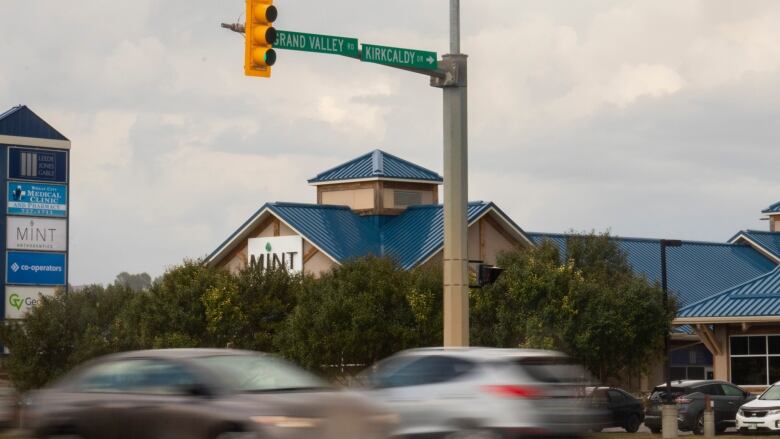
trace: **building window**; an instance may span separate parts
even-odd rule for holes
[[[739,385],[768,385],[780,380],[780,335],[751,335],[749,336],[731,336],[730,341],[731,367],[731,381]]]
[[[422,193],[415,191],[410,191],[394,190],[394,203],[396,207],[405,207],[422,204]]]
[[[701,366],[671,366],[670,371],[671,372],[670,377],[671,381],[682,380],[698,380],[705,379],[705,368]]]

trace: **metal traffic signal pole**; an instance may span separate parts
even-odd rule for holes
[[[444,173],[443,206],[444,214],[443,281],[444,304],[443,317],[444,322],[443,339],[444,346],[469,346],[469,285],[467,248],[468,158],[467,101],[467,56],[460,53],[460,0],[450,0],[450,54],[444,55],[441,67],[449,73],[447,80],[432,79],[432,85],[441,87],[443,91],[443,113]]]
[[[444,196],[443,299],[443,346],[469,346],[469,282],[467,246],[467,198],[468,192],[467,151],[467,56],[460,53],[460,0],[450,0],[450,53],[437,62],[435,52],[431,52],[365,44],[358,48],[358,39],[334,36],[275,30],[271,25],[278,16],[272,0],[246,0],[248,25],[237,23],[222,23],[222,27],[240,33],[246,33],[245,52],[245,74],[252,76],[271,77],[271,66],[276,62],[276,55],[271,46],[282,49],[334,54],[429,76],[431,86],[443,89]]]

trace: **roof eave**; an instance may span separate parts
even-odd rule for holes
[[[531,239],[524,234],[526,233],[502,212],[493,202],[486,204],[484,211],[476,216],[473,220],[468,223],[467,227],[470,227],[475,224],[485,216],[492,212],[510,226],[509,228],[512,233],[519,241],[523,241],[533,247],[535,245]],[[407,267],[403,268],[411,268],[424,265],[443,249],[443,242],[442,245],[437,246],[427,254],[419,258]]]
[[[708,324],[747,323],[776,323],[780,322],[780,315],[774,315],[770,316],[706,316],[684,317],[677,317],[672,322],[673,325],[685,325]]]
[[[308,180],[307,183],[312,186],[318,186],[334,184],[339,184],[374,181],[387,181],[413,183],[426,184],[439,185],[443,184],[443,180],[431,180],[415,179],[397,178],[378,176],[373,176],[371,177],[361,178],[355,179],[333,180],[319,181],[315,179]]]
[[[764,246],[750,238],[746,232],[742,231],[737,233],[734,237],[728,241],[730,244],[734,244],[741,240],[745,241],[755,250],[775,263],[780,265],[780,256],[777,255]]]
[[[241,242],[248,238],[249,233],[253,228],[258,226],[269,215],[277,219],[319,251],[337,264],[342,264],[339,260],[319,246],[313,240],[296,228],[283,218],[283,216],[273,210],[273,204],[269,203],[264,205],[253,215],[235,232],[207,257],[204,262],[210,267],[214,267],[222,261],[226,255],[236,248]]]
[[[0,144],[6,144],[18,146],[24,146],[37,147],[61,149],[69,150],[71,148],[71,144],[70,140],[50,139],[18,136],[4,135],[0,134]]]

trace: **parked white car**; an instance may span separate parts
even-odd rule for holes
[[[593,381],[584,369],[562,353],[542,350],[475,348],[428,348],[404,351],[380,362],[363,375],[367,394],[384,408],[397,414],[400,421],[394,435],[405,437],[428,436],[451,438],[496,438],[555,435],[578,436],[597,426],[606,413],[593,408],[584,397],[586,388]]]
[[[736,417],[736,427],[740,432],[750,434],[758,432],[775,432],[780,431],[780,381],[771,386],[757,398],[741,406]]]

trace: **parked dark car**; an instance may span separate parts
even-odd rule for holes
[[[678,407],[678,429],[682,431],[691,431],[696,434],[703,434],[703,414],[705,407],[705,395],[709,395],[713,403],[716,432],[721,433],[730,427],[734,427],[736,423],[736,414],[741,405],[755,398],[754,396],[735,385],[724,381],[712,380],[688,380],[672,382],[671,391],[671,398]],[[650,398],[650,405],[646,412],[645,425],[653,432],[658,434],[661,430],[661,413],[663,401],[666,394],[666,384],[654,388]]]
[[[96,360],[78,369],[50,388],[32,393],[24,399],[23,423],[35,437],[61,437],[93,439],[160,439],[164,438],[213,439],[244,437],[283,438],[319,438],[384,437],[396,417],[383,414],[363,397],[331,389],[325,382],[293,365],[270,355],[244,351],[216,349],[175,349],[131,352],[113,355]]]
[[[643,421],[645,416],[644,409],[641,401],[622,389],[611,387],[596,387],[588,389],[590,401],[594,407],[607,410],[608,415],[603,422],[594,428],[595,431],[599,431],[605,428],[618,427],[625,429],[628,433],[633,433],[637,432]]]

